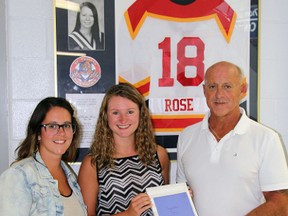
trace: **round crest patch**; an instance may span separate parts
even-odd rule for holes
[[[94,85],[98,82],[101,77],[101,68],[99,64],[94,58],[87,56],[82,56],[74,60],[70,67],[70,77],[76,85],[86,88],[90,87]]]

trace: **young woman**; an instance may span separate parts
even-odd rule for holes
[[[104,33],[99,31],[99,25],[97,9],[96,8],[92,3],[88,2],[83,2],[80,6],[80,10],[77,14],[76,22],[75,27],[73,31],[69,36],[69,49],[72,50],[94,50],[103,49],[104,47]]]
[[[48,97],[41,101],[34,110],[27,127],[27,136],[21,144],[16,150],[18,154],[17,160],[13,163],[11,167],[4,171],[0,177],[0,215],[29,215],[33,216],[44,215],[65,215],[86,216],[87,212],[76,177],[71,168],[64,162],[73,161],[77,147],[77,142],[79,135],[78,124],[74,116],[74,112],[69,102],[62,98]]]
[[[89,154],[84,158],[79,172],[78,181],[82,189],[83,198],[88,208],[88,215],[151,215],[151,204],[150,199],[145,192],[146,187],[158,186],[169,182],[169,160],[166,149],[155,143],[153,130],[148,109],[146,105],[143,97],[132,85],[121,83],[110,88],[106,93],[101,106],[93,142],[91,146]]]

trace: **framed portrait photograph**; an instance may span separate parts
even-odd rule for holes
[[[75,1],[72,7],[68,8],[68,50],[105,50],[105,30],[104,25],[105,27],[104,10],[104,1],[99,1],[95,0],[90,2],[88,1]]]

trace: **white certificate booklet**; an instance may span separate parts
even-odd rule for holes
[[[194,205],[188,190],[186,183],[176,183],[178,184],[173,184],[147,188],[146,190],[147,194],[151,197],[153,206],[152,210],[155,216],[198,216]]]

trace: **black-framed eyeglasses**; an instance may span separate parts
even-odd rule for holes
[[[70,133],[74,134],[76,131],[76,125],[75,125],[71,123],[66,123],[59,125],[61,124],[52,123],[48,123],[50,124],[42,124],[41,127],[44,127],[45,131],[50,134],[52,135],[56,135],[59,131],[61,127],[65,133],[68,134],[72,134]]]

